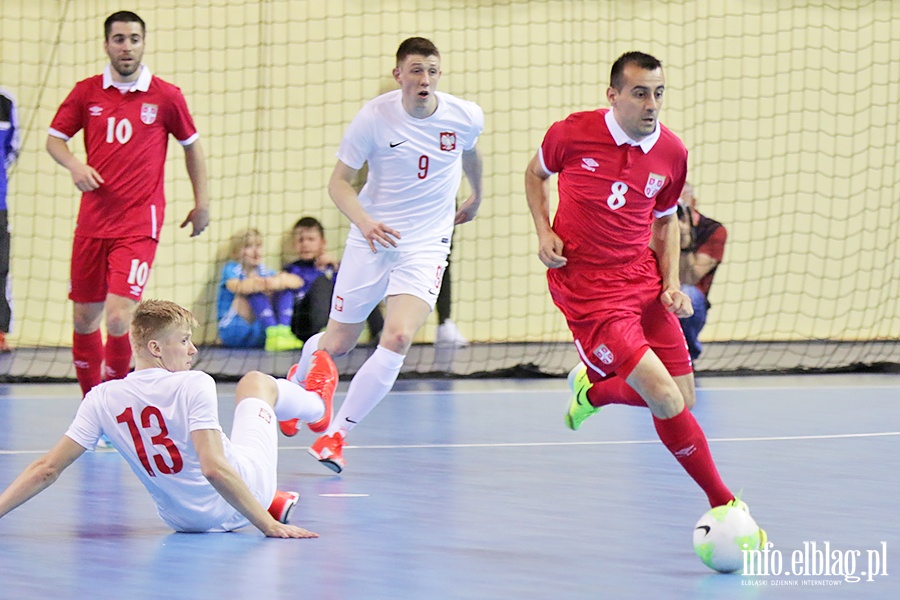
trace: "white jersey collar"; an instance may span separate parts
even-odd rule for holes
[[[141,72],[139,76],[128,89],[129,93],[137,91],[145,92],[149,90],[152,74],[147,66],[143,64],[141,66]],[[104,90],[115,85],[112,76],[112,69],[110,64],[107,64],[103,72],[103,79],[102,86]]]
[[[639,142],[631,139],[618,123],[614,115],[614,109],[610,108],[605,115],[605,121],[612,136],[617,145],[620,146],[627,143],[633,146],[640,146],[645,155],[651,150],[660,137],[660,128],[658,120],[654,132]]]

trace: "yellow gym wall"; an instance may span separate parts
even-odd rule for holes
[[[343,130],[364,102],[389,87],[397,44],[413,34],[431,38],[441,51],[443,75],[438,89],[478,102],[486,113],[486,129],[479,143],[485,162],[485,200],[477,220],[457,229],[453,254],[455,320],[472,340],[569,340],[567,329],[550,302],[523,189],[523,172],[549,125],[573,111],[604,106],[610,64],[622,52],[638,49],[661,58],[669,84],[661,121],[681,136],[691,152],[689,178],[696,186],[700,210],[727,225],[730,239],[711,296],[714,306],[704,340],[900,338],[897,240],[900,235],[897,158],[900,87],[900,12],[890,1],[854,2],[839,0],[817,7],[806,1],[719,2],[715,1],[556,1],[400,0],[377,2],[283,0],[262,2],[149,0],[136,9],[148,26],[144,61],[154,73],[182,88],[196,121],[207,157],[212,201],[212,226],[197,239],[178,227],[193,204],[181,147],[171,141],[167,169],[167,216],[158,256],[144,297],[166,297],[192,308],[204,324],[199,341],[215,341],[215,285],[230,235],[242,228],[256,226],[266,234],[267,265],[277,267],[284,257],[285,234],[296,219],[308,213],[323,220],[332,249],[341,250],[348,225],[327,196],[326,187]],[[121,3],[105,1],[3,0],[0,24],[0,83],[17,96],[25,148],[11,178],[10,217],[13,228],[13,281],[16,346],[70,344],[72,304],[66,300],[71,241],[79,195],[66,171],[44,151],[47,128],[57,107],[77,81],[100,72],[105,64],[102,23]],[[420,341],[432,339],[433,321],[420,333]],[[80,134],[69,145],[84,158]]]

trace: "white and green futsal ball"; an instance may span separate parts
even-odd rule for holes
[[[725,505],[712,508],[699,519],[693,533],[693,543],[695,551],[705,565],[718,572],[731,573],[740,570],[744,563],[744,550],[758,550],[760,546],[760,529],[748,511],[738,507]]]

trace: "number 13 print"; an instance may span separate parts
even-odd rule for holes
[[[183,470],[183,458],[171,438],[167,437],[168,433],[164,419],[159,409],[153,406],[147,406],[141,412],[141,427],[145,430],[158,430],[158,434],[151,436],[151,442],[154,447],[159,446],[164,447],[172,463],[167,463],[163,454],[153,453],[153,460],[158,471],[163,474],[175,474]],[[157,474],[150,462],[140,430],[134,418],[133,409],[129,407],[117,417],[117,422],[127,425],[133,441],[138,458],[150,477],[155,477]]]

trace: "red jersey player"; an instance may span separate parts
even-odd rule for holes
[[[565,421],[573,430],[603,405],[615,403],[649,407],[659,438],[708,496],[711,507],[734,502],[746,508],[722,482],[709,451],[706,437],[689,410],[696,401],[692,366],[677,317],[691,315],[691,303],[679,286],[680,235],[675,209],[687,172],[687,152],[680,139],[657,121],[666,85],[660,61],[649,55],[631,51],[613,64],[607,96],[611,109],[577,113],[552,125],[526,171],[526,194],[539,236],[539,257],[547,267],[551,297],[566,317],[582,362],[570,375],[574,395]],[[549,176],[558,174],[559,205],[552,227],[549,218]]]
[[[78,379],[84,394],[101,381],[101,364],[106,360],[105,379],[122,379],[130,371],[131,351],[128,334],[132,313],[143,292],[154,258],[165,211],[164,168],[169,133],[185,148],[186,167],[193,187],[195,205],[181,226],[192,225],[192,237],[200,234],[210,222],[205,160],[194,124],[180,89],[154,76],[141,62],[144,50],[145,24],[136,13],[121,10],[106,19],[104,48],[111,61],[103,73],[79,82],[59,108],[49,130],[47,150],[56,161],[68,169],[77,188],[83,192],[74,237],[71,267],[70,299],[74,302],[73,358]],[[87,158],[85,164],[75,157],[66,144],[82,128]],[[106,310],[107,341],[105,347],[99,329]]]

